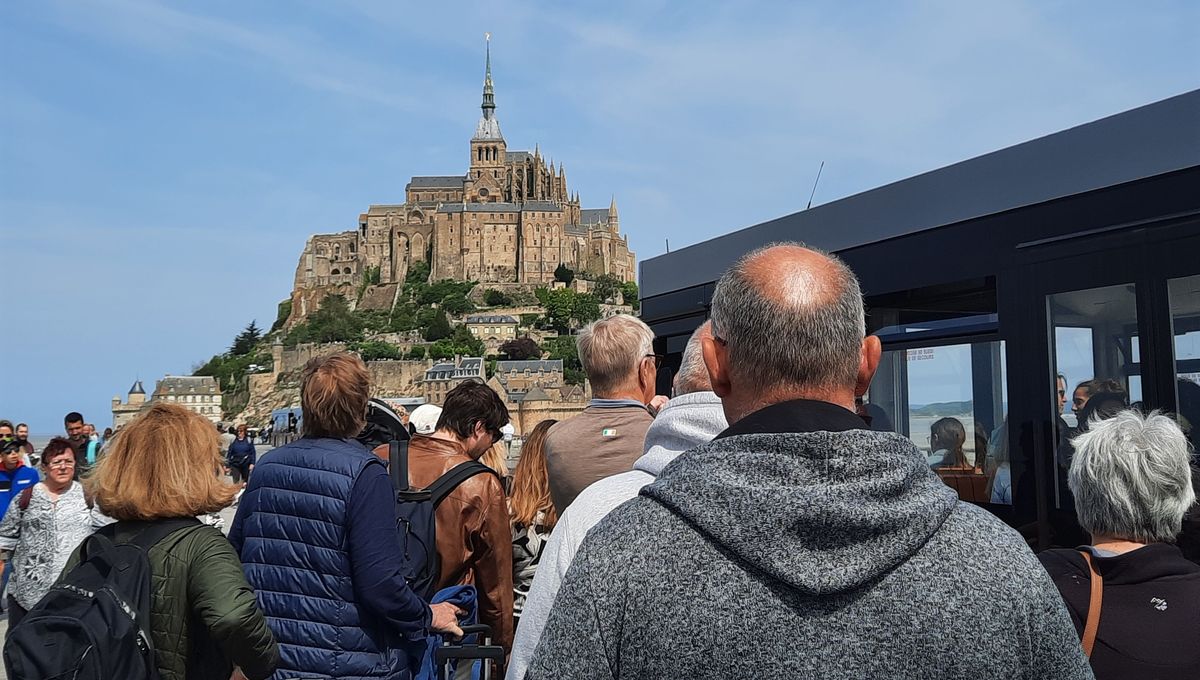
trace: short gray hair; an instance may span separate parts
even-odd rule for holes
[[[1090,421],[1089,430],[1072,439],[1075,452],[1068,475],[1068,485],[1076,500],[1077,515],[1081,526],[1090,533],[1141,542],[1171,542],[1180,533],[1183,516],[1195,501],[1188,443],[1179,426],[1174,420],[1157,412],[1144,416],[1133,410],[1124,410],[1107,419]]]
[[[757,249],[738,259],[721,278],[713,295],[710,314],[715,335],[727,346],[733,375],[747,383],[766,387],[783,386],[809,388],[853,385],[856,381],[865,331],[865,307],[858,279],[846,264],[835,256],[799,243],[777,243]],[[810,271],[788,271],[783,280],[772,279],[782,294],[764,289],[762,273],[753,271],[754,261],[770,249],[781,246],[805,248],[827,258],[836,275],[822,276]]]
[[[652,353],[654,335],[650,328],[639,319],[630,315],[620,314],[595,321],[582,328],[576,339],[579,358],[596,394],[602,397],[624,386],[636,378],[641,359]]]
[[[675,396],[712,390],[710,378],[702,353],[702,339],[711,336],[711,323],[706,321],[693,332],[683,352],[680,368],[673,382],[673,390]]]

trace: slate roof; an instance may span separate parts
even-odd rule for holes
[[[564,226],[564,230],[566,234],[578,236],[587,236],[590,230],[587,226],[583,225],[569,224]]]
[[[520,212],[521,208],[518,204],[497,202],[498,203],[443,203],[438,209],[438,213],[486,212]]]
[[[425,381],[433,381],[472,378],[480,378],[483,373],[482,366],[484,360],[480,357],[468,357],[461,359],[458,367],[452,362],[440,362],[425,371]]]
[[[527,201],[521,205],[524,211],[544,211],[561,212],[562,210],[561,206],[553,202],[547,201]]]
[[[563,360],[523,360],[521,361],[498,361],[496,367],[496,373],[520,373],[527,369],[534,373],[540,371],[563,373]]]
[[[466,323],[471,324],[513,324],[518,323],[517,319],[508,315],[484,315],[471,315],[466,318]]]
[[[135,394],[146,394],[141,380],[136,380],[128,392],[130,395]]]
[[[608,223],[608,209],[604,209],[585,209],[581,210],[581,223],[585,225],[590,225]]]
[[[413,176],[405,188],[461,188],[466,180],[466,176]]]
[[[209,394],[213,395],[220,394],[219,387],[214,377],[210,376],[166,376],[156,384],[155,394]]]
[[[505,154],[505,162],[509,163],[518,162],[524,162],[532,159],[533,155],[526,151],[507,151]]]

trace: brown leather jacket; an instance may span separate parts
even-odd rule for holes
[[[466,480],[446,497],[436,511],[437,543],[441,565],[439,588],[462,584],[474,584],[478,591],[479,620],[492,627],[494,643],[511,652],[514,633],[511,529],[504,491],[496,475],[481,473]],[[468,459],[461,446],[453,442],[415,434],[409,443],[409,479],[414,488],[426,488],[446,472]]]

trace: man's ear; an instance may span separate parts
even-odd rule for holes
[[[713,392],[723,399],[730,394],[731,386],[728,370],[728,352],[726,347],[711,337],[703,337],[701,341],[702,354],[708,373]]]
[[[861,396],[866,393],[877,370],[881,359],[881,343],[878,337],[869,335],[864,338],[861,348],[860,361],[855,388],[855,396]]]
[[[648,404],[655,394],[656,390],[656,386],[657,372],[653,361],[643,358],[639,365],[639,387],[643,396],[643,402]]]

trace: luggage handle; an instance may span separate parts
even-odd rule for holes
[[[487,624],[477,623],[475,624],[464,624],[460,626],[464,637],[468,635],[479,634],[486,638],[491,638],[491,626]]]

